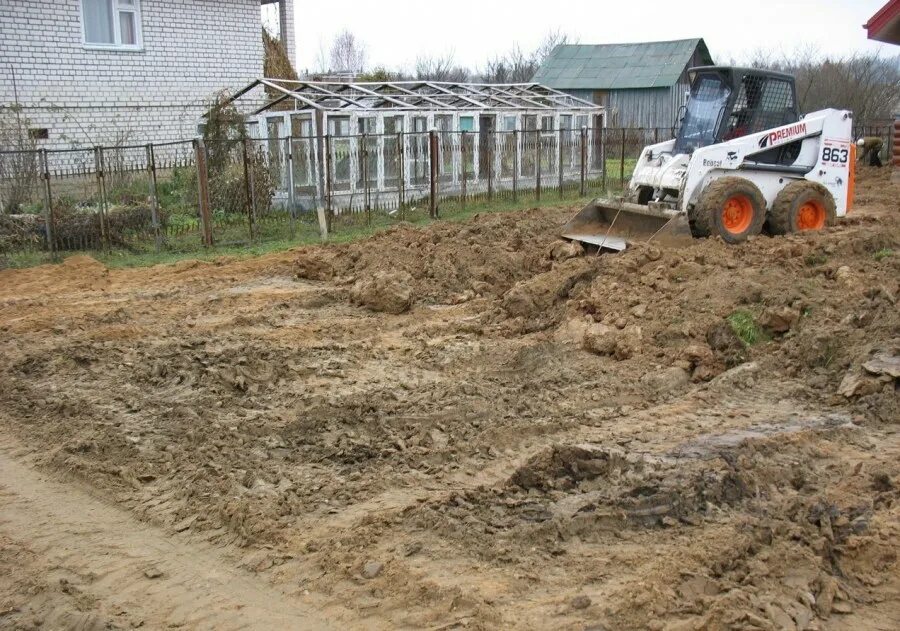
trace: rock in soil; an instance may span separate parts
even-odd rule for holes
[[[570,608],[573,610],[580,610],[585,609],[591,605],[592,603],[591,599],[585,595],[579,595],[570,600]]]
[[[373,560],[368,560],[363,566],[361,573],[362,577],[368,579],[374,579],[382,573],[384,566],[385,565],[381,562]]]
[[[383,272],[379,271],[368,277],[358,280],[352,288],[350,293],[352,301],[373,311],[394,314],[400,314],[409,310],[413,302],[412,287],[413,280],[410,274],[406,272]]]

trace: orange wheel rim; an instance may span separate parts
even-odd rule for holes
[[[824,208],[820,203],[811,200],[802,204],[798,210],[797,217],[797,226],[798,230],[821,230],[825,225],[825,212]]]
[[[722,212],[722,222],[726,230],[733,234],[739,234],[745,231],[750,227],[753,217],[753,208],[751,200],[745,195],[734,195],[725,202]]]

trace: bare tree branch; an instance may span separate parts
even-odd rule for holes
[[[365,44],[350,31],[345,29],[335,37],[329,52],[329,71],[356,75],[362,72],[365,68],[367,60],[367,53]]]

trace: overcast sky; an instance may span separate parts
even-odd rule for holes
[[[900,47],[869,42],[862,26],[887,0],[618,0],[611,2],[600,0],[449,0],[443,3],[432,0],[331,0],[298,0],[296,25],[298,70],[315,68],[320,48],[327,50],[335,34],[346,27],[365,43],[370,66],[383,65],[390,69],[411,68],[418,54],[440,55],[451,51],[457,64],[480,69],[485,60],[510,49],[517,42],[525,51],[534,48],[549,30],[559,29],[576,37],[583,44],[647,41],[704,37],[715,60],[725,62],[732,56],[740,58],[758,48],[791,51],[799,44],[812,44],[823,53],[844,54],[856,51],[880,51],[886,55],[900,54]]]

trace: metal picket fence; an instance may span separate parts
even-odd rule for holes
[[[0,151],[0,253],[31,252],[54,256],[60,252],[121,250],[127,252],[193,251],[218,245],[241,246],[275,241],[310,240],[356,226],[430,219],[492,205],[513,208],[577,199],[624,187],[643,146],[670,137],[670,129],[584,129],[484,131],[439,131],[231,140],[208,144],[201,140],[78,149],[23,151]]]

